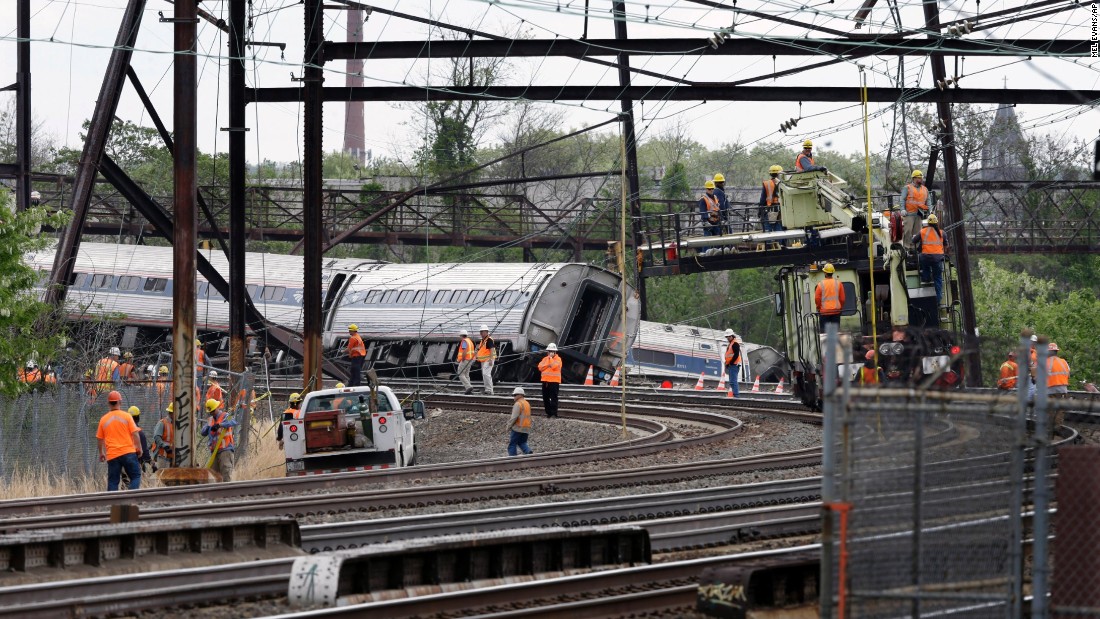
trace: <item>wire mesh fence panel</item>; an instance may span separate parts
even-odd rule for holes
[[[847,521],[843,535],[834,536],[834,570],[840,571],[840,554],[845,553],[845,572],[836,590],[844,593],[847,617],[951,616],[978,617],[1013,617],[1018,610],[1021,517],[1022,419],[1015,404],[1004,398],[978,397],[962,402],[941,398],[919,398],[909,392],[881,390],[854,390],[840,413],[835,480],[838,500],[845,505]]]

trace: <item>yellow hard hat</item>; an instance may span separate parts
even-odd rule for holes
[[[911,177],[914,178],[923,178],[923,173],[919,170],[914,170],[912,173]]]
[[[127,359],[131,359],[134,357],[133,356],[132,352],[128,351],[124,353],[123,357]]]
[[[782,172],[783,168],[779,165],[772,165],[769,169],[769,173],[772,174],[777,174]]]
[[[705,189],[714,189],[715,185],[714,181],[709,180],[707,181],[706,181],[704,185]]]
[[[835,273],[835,268],[833,264],[831,263],[826,263],[822,269],[824,273],[831,274]]]
[[[337,382],[334,388],[341,389],[345,388],[345,387],[344,383],[340,382]]]
[[[212,412],[218,408],[220,404],[218,400],[212,398],[207,400],[205,404],[205,408],[207,412]]]
[[[174,412],[174,403],[169,403],[165,410],[165,411],[170,413]]]
[[[348,331],[351,332],[357,332],[359,327],[355,324],[349,324],[348,327]]]
[[[934,214],[930,214],[926,221],[930,224],[937,224],[938,222],[938,217]]]
[[[140,411],[139,407],[135,406],[131,406],[130,408],[129,406],[128,413],[133,417],[137,417],[139,416],[141,411]]]
[[[169,371],[167,366],[163,365],[159,367],[159,373],[166,373]]]
[[[713,181],[716,183],[721,182],[725,182],[725,178],[723,174],[719,173],[716,173],[713,177]]]
[[[803,143],[803,148],[811,148],[814,146],[813,145],[812,141],[807,139]]]
[[[197,346],[201,346],[201,342],[197,337],[195,340],[195,345]]]
[[[292,403],[296,403],[300,401],[301,397],[300,393],[295,392],[295,393],[290,394],[289,398],[289,402]]]

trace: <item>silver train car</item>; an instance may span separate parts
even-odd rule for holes
[[[701,373],[716,383],[724,370],[724,354],[727,343],[722,331],[699,327],[640,321],[638,333],[631,348],[629,360],[630,374],[648,381],[686,381],[693,384]],[[777,382],[780,377],[790,380],[790,366],[784,356],[772,347],[744,342],[742,346],[743,362],[741,366],[740,382],[752,382],[759,377],[762,382]]]
[[[608,380],[625,355],[628,339],[620,332],[620,275],[595,266],[572,263],[537,264],[487,263],[401,265],[350,259],[326,259],[322,268],[325,354],[338,360],[345,355],[348,324],[356,323],[368,347],[368,362],[378,370],[409,375],[447,372],[455,358],[459,331],[465,327],[476,341],[479,325],[488,324],[501,349],[495,372],[500,380],[536,381],[539,352],[552,342],[557,343],[563,360],[563,380],[581,383],[591,365],[598,379]],[[122,347],[168,342],[172,319],[172,248],[108,244],[82,242],[65,306],[71,320],[107,319],[124,325]],[[246,257],[247,288],[258,310],[272,321],[299,332],[303,330],[301,257],[250,252]],[[221,334],[228,330],[228,302],[200,276],[198,280],[197,331],[207,334]],[[54,261],[52,248],[26,256],[27,263],[40,272],[43,286]],[[627,299],[628,334],[637,331],[638,303],[631,289]],[[228,274],[228,262],[220,251],[204,249],[204,254],[221,273]]]

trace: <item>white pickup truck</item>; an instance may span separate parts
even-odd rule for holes
[[[376,411],[370,409],[371,388],[366,386],[311,391],[302,401],[298,418],[282,421],[287,476],[403,467],[414,464],[417,450],[414,429],[402,408],[399,400],[389,387],[378,387]]]

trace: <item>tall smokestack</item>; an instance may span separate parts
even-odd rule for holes
[[[361,165],[365,165],[366,157],[364,126],[364,104],[360,101],[347,101],[345,105],[345,128],[343,149],[345,153],[352,155]],[[347,16],[348,43],[363,43],[364,12],[360,9],[349,8],[346,12]],[[346,71],[346,87],[359,87],[363,85],[361,74],[364,61],[356,59],[347,60]]]

